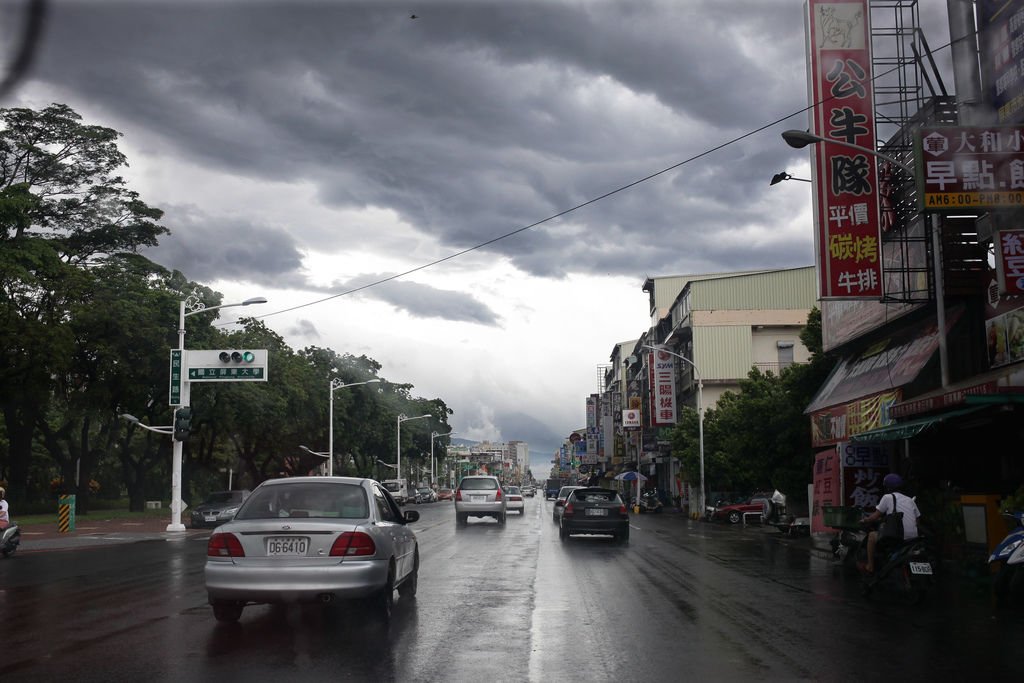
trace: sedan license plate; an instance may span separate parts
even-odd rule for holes
[[[214,515],[205,515],[204,517],[204,521],[207,522],[216,522],[217,520],[216,516]]]
[[[607,516],[608,512],[606,508],[588,508],[584,511],[586,516]]]
[[[927,575],[932,575],[933,572],[931,564],[926,562],[910,562],[909,567],[912,574]]]
[[[487,502],[487,495],[470,495],[471,502],[475,503],[480,502]]]
[[[266,539],[266,551],[268,556],[302,556],[306,555],[309,545],[309,539],[305,537],[271,537]]]

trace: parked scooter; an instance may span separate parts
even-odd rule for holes
[[[652,489],[645,492],[640,496],[639,507],[641,513],[659,513],[662,511],[663,505],[658,496],[657,491]]]
[[[20,544],[20,529],[16,522],[12,521],[6,529],[0,535],[0,552],[5,558],[14,555]]]
[[[994,592],[998,603],[1016,606],[1024,606],[1024,512],[1020,511],[1012,512],[1006,511],[1003,515],[1016,520],[1016,527],[1002,540],[989,557],[990,566],[1002,565],[996,574],[993,583]]]

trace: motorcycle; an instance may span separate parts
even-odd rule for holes
[[[866,580],[864,584],[864,596],[869,597],[876,588],[886,589],[896,593],[906,602],[913,605],[920,603],[931,589],[935,564],[925,538],[919,537],[903,543],[889,552],[881,568],[877,570],[875,576]],[[864,560],[866,564],[866,543]]]
[[[650,490],[645,492],[640,496],[639,507],[641,513],[651,512],[652,513],[659,513],[662,511],[663,505],[658,496],[657,491],[653,490]]]
[[[0,534],[0,552],[5,558],[13,555],[20,544],[20,529],[16,522],[12,521],[8,527]]]
[[[830,508],[834,514],[832,527],[838,531],[830,544],[838,566],[847,575],[860,574],[863,594],[867,598],[877,589],[887,590],[896,594],[909,604],[916,604],[923,600],[931,587],[936,565],[926,539],[922,536],[902,543],[875,558],[876,572],[872,575],[867,573],[867,539],[870,531],[878,529],[879,523],[875,522],[869,526],[860,521],[866,511],[860,508]]]
[[[998,603],[1019,606],[1024,605],[1024,511],[1011,512],[1007,511],[1003,515],[1016,521],[1016,527],[1002,540],[989,557],[989,565],[994,568],[998,563],[1002,563],[993,579],[993,589]]]

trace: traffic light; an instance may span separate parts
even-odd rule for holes
[[[218,357],[222,363],[252,363],[255,359],[255,354],[250,351],[234,351],[230,352],[226,351],[221,351]]]
[[[177,409],[175,414],[173,434],[173,438],[178,441],[184,441],[189,437],[192,414],[192,409],[186,406]]]

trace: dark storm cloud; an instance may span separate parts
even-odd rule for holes
[[[258,179],[310,181],[317,186],[321,200],[340,207],[385,206],[453,252],[535,222],[687,158],[806,104],[801,5],[787,0],[751,0],[726,3],[646,2],[431,2],[412,22],[406,4],[374,2],[67,3],[55,6],[34,75],[172,143],[180,155],[208,167]],[[736,151],[717,153],[571,215],[566,221],[489,246],[534,274],[657,272],[693,247],[695,235],[734,231],[737,211],[752,211],[767,190],[767,179],[790,161],[807,157],[784,147],[774,129]],[[767,265],[741,254],[703,253],[720,269]],[[637,245],[653,241],[660,245],[654,263],[640,256]],[[697,212],[689,201],[696,196],[705,206]],[[802,114],[789,127],[803,126]]]
[[[385,277],[364,271],[411,268],[550,219],[445,266],[480,270],[505,260],[532,276],[625,275],[634,279],[637,307],[646,312],[643,276],[802,266],[812,262],[812,227],[793,224],[809,211],[808,196],[788,185],[768,187],[771,176],[807,166],[808,150],[791,150],[778,134],[808,125],[802,0],[54,0],[25,97],[51,97],[89,114],[90,122],[124,131],[144,177],[162,182],[160,202],[171,232],[150,255],[196,280],[244,280],[331,296]],[[509,392],[508,368],[462,369],[492,378],[502,389],[491,398],[476,385],[468,402],[471,429],[529,442],[546,477],[546,463],[581,410],[552,405],[534,383]],[[377,299],[417,317],[501,326],[482,294],[445,291],[400,278],[353,295]],[[231,177],[225,185],[237,196],[248,180],[261,193],[258,207],[186,196],[178,189],[174,169],[202,169],[203,178]],[[338,258],[332,286],[310,282],[303,257],[313,252]],[[921,8],[924,32],[933,50],[947,43],[944,7]],[[301,319],[287,332],[311,340],[320,337],[316,325]],[[18,10],[0,25],[0,38],[12,38]],[[550,422],[577,414],[554,429],[528,415],[531,410]],[[525,330],[550,346],[549,332]],[[557,301],[572,321],[573,301]],[[387,266],[373,261],[376,253],[387,254]],[[382,235],[380,225],[405,224]]]
[[[437,318],[451,321],[476,323],[488,326],[499,326],[500,319],[492,309],[469,294],[459,291],[443,290],[428,285],[400,279],[392,280],[359,290],[368,285],[387,279],[392,274],[365,274],[357,278],[344,283],[335,283],[330,289],[335,292],[360,290],[357,295],[385,302],[416,317],[425,318]]]
[[[240,219],[211,216],[194,207],[182,206],[163,206],[166,212],[162,223],[170,229],[171,234],[162,238],[158,247],[146,250],[148,257],[168,268],[179,270],[192,280],[202,281],[221,280],[242,280],[283,287],[302,286],[303,282],[298,272],[302,264],[301,254],[288,234],[267,226],[255,225]]]

